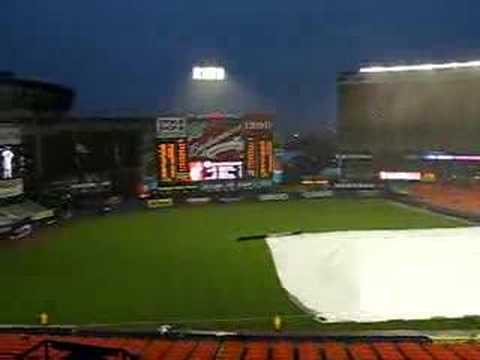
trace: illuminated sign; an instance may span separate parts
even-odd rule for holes
[[[195,162],[190,162],[190,178],[192,181],[215,180],[232,180],[241,179],[243,175],[242,170],[244,164],[240,161],[219,162],[205,161],[197,161]]]
[[[218,112],[200,115],[189,115],[185,117],[161,117],[156,119],[157,141],[155,149],[155,158],[157,166],[157,179],[161,182],[176,184],[194,181],[198,182],[212,180],[236,180],[245,178],[254,179],[271,179],[273,172],[274,164],[272,136],[271,131],[272,125],[271,114],[247,114],[240,117]]]
[[[372,183],[335,183],[334,186],[335,189],[356,190],[359,189],[374,189],[378,186]]]
[[[421,158],[425,160],[442,161],[472,161],[480,161],[480,155],[453,155],[443,154],[437,155],[433,154],[431,155],[427,155]]]
[[[252,139],[248,139],[246,150],[246,167],[247,173],[249,177],[256,177],[257,175],[257,152],[256,143]]]
[[[419,172],[393,172],[381,171],[379,174],[380,179],[385,180],[395,180],[414,181],[420,181],[422,178],[422,174]]]
[[[178,172],[181,173],[187,173],[189,172],[188,161],[188,146],[186,142],[182,140],[179,140],[177,149],[178,155]]]
[[[260,177],[262,177],[263,178],[268,176],[267,164],[266,159],[266,150],[265,141],[261,141],[259,142],[260,162]]]
[[[244,126],[245,130],[250,131],[260,131],[271,130],[272,128],[272,122],[269,120],[248,120],[244,122]]]
[[[167,178],[168,176],[167,165],[166,148],[166,144],[160,144],[158,145],[157,146],[157,157],[159,173],[159,178],[163,180]]]
[[[158,165],[159,177],[161,181],[172,181],[176,178],[177,174],[177,164],[176,143],[161,143],[157,145],[157,161]]]
[[[272,141],[267,141],[265,147],[266,147],[266,151],[267,163],[268,176],[270,176],[273,172],[273,146]]]
[[[193,68],[192,72],[192,76],[193,80],[198,80],[219,81],[224,80],[226,76],[225,75],[225,69],[222,67],[203,67],[197,66]]]
[[[337,159],[348,160],[370,160],[373,158],[372,155],[366,154],[339,154],[335,156]]]
[[[157,162],[158,176],[161,181],[167,181],[169,182],[178,180],[181,181],[189,181],[188,145],[185,139],[179,139],[178,141],[157,143],[157,156],[156,154]]]
[[[171,178],[175,178],[176,176],[177,168],[176,163],[176,159],[175,144],[167,144],[167,159],[170,169],[169,177]]]
[[[271,176],[273,172],[273,159],[272,152],[273,154],[272,143],[270,140],[259,140],[259,176],[262,178],[266,178]]]

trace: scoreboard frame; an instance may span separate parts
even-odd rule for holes
[[[273,151],[272,114],[248,114],[243,116],[231,116],[210,118],[204,115],[189,117],[173,117],[157,118],[157,134],[155,142],[155,158],[157,166],[157,177],[159,184],[168,185],[208,182],[227,182],[249,180],[264,180],[273,178]],[[210,122],[205,126],[221,127],[223,120],[229,121],[236,127],[241,125],[234,139],[227,139],[227,135],[231,135],[229,129],[224,131],[225,139],[223,139],[222,133],[214,135],[218,138],[221,138],[223,142],[217,142],[216,146],[225,144],[226,145],[240,142],[244,145],[236,147],[234,151],[242,149],[230,159],[199,159],[191,155],[191,138],[193,130],[189,128],[189,120]],[[229,178],[192,180],[190,172],[191,164],[197,164],[204,161],[208,166],[206,168],[227,162],[243,162],[239,177],[235,179]],[[166,121],[168,126],[163,126],[162,121]],[[162,129],[168,130],[162,133]]]

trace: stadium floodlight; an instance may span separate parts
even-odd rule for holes
[[[225,78],[225,69],[222,67],[206,67],[194,66],[192,72],[192,76],[193,80],[197,80],[218,81],[223,81]]]
[[[412,65],[390,66],[378,66],[366,67],[360,68],[359,73],[371,73],[394,72],[419,71],[423,71],[440,70],[448,69],[469,68],[480,67],[480,61],[471,61],[467,62],[456,62],[437,64],[426,64]]]
[[[448,161],[480,161],[480,155],[437,155],[433,154],[431,155],[427,155],[422,158],[425,160],[436,160],[443,161],[441,160]]]

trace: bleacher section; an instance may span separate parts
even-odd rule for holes
[[[13,230],[16,227],[26,224],[32,225],[39,222],[47,222],[55,218],[54,210],[45,207],[39,204],[29,200],[3,206],[0,207],[0,234],[7,234]]]
[[[27,200],[20,203],[14,204],[8,206],[0,207],[0,216],[9,218],[13,221],[19,221],[27,219],[38,220],[41,218],[48,217],[51,211],[48,209],[32,201]]]
[[[216,338],[183,338],[179,339],[167,338],[156,339],[90,337],[7,334],[0,334],[0,360],[14,359],[30,348],[48,339],[54,342],[94,345],[110,349],[121,349],[135,358],[144,359],[197,360],[320,360],[459,360],[480,359],[480,345],[475,343],[433,343],[427,340],[400,340],[376,339],[371,341],[367,338],[358,340],[350,340],[345,342],[307,338],[246,338],[224,340]],[[57,351],[53,348],[48,351],[49,359],[63,359],[69,357],[69,351]],[[44,349],[39,348],[38,351],[29,354],[27,359],[46,359]],[[109,355],[109,359],[121,359],[121,354],[117,357]]]

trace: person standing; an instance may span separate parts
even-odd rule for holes
[[[4,179],[8,179],[13,177],[13,159],[15,155],[14,154],[9,148],[5,148],[1,153],[3,174],[2,175]]]

